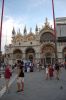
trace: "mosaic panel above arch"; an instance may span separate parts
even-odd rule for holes
[[[50,52],[51,53],[55,53],[55,47],[50,44],[46,44],[48,45],[43,45],[41,49],[41,53],[45,53],[43,54]]]
[[[55,42],[55,37],[52,33],[48,32],[43,33],[40,37],[40,41],[41,43],[50,41],[51,42]]]

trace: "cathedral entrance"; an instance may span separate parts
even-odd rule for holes
[[[50,57],[46,57],[46,62],[47,64],[51,64],[51,58]]]
[[[46,44],[48,45],[43,45],[42,50],[41,48],[42,52],[41,50],[42,54],[41,52],[41,57],[43,65],[49,64],[53,64],[54,63],[55,55],[54,47],[50,44]]]
[[[32,61],[33,61],[33,56],[31,55],[29,55],[29,60]]]
[[[33,48],[27,48],[26,51],[26,60],[29,60],[33,62],[35,58],[35,52]]]
[[[17,49],[13,51],[13,62],[17,62],[15,61],[19,59],[22,60],[22,51],[19,49]]]
[[[50,52],[45,54],[45,60],[46,58],[45,63],[47,64],[51,64],[52,62],[52,57],[51,59],[52,56]]]

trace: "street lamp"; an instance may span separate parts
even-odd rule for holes
[[[54,0],[52,0],[52,6],[53,16],[54,28],[55,40],[55,62],[59,61],[58,60],[57,51],[57,39],[56,26],[55,16],[54,9]]]

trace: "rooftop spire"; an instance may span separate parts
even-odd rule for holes
[[[26,25],[25,24],[24,31],[24,35],[28,34],[27,33]]]
[[[38,32],[38,27],[36,23],[36,26],[35,31]]]
[[[32,33],[32,28],[30,28],[30,33]]]
[[[19,28],[18,32],[20,35],[21,31],[20,33],[20,28]]]
[[[14,27],[13,26],[12,34],[13,38],[16,34]]]
[[[45,26],[48,26],[49,25],[48,20],[48,18],[46,16],[45,22]]]

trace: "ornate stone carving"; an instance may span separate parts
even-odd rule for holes
[[[40,42],[42,43],[43,42],[48,42],[49,41],[54,42],[55,40],[55,38],[53,34],[48,32],[44,33],[43,33],[40,38]]]
[[[33,34],[29,34],[27,37],[27,41],[30,41],[35,40],[35,36]]]
[[[41,53],[52,52],[50,53],[54,52],[54,48],[50,45],[46,45],[48,46],[43,46],[41,50],[43,52]]]

